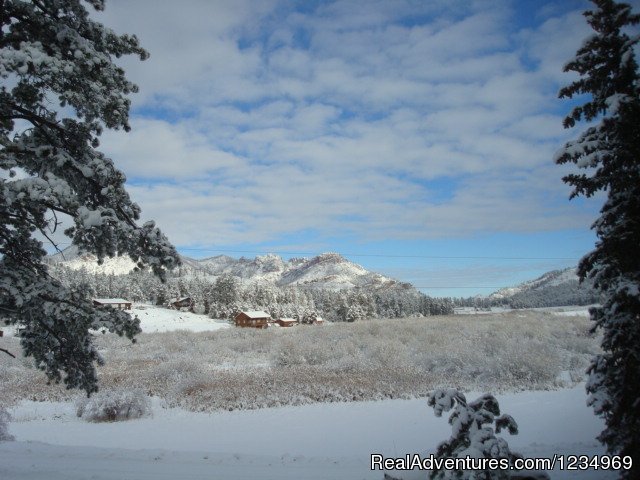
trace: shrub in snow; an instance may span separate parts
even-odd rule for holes
[[[283,342],[280,349],[274,355],[273,363],[278,367],[288,367],[305,364],[306,360],[304,353],[304,347],[291,341]]]
[[[326,346],[308,341],[296,342],[290,340],[286,340],[281,343],[275,352],[272,357],[272,364],[277,367],[288,367],[300,365],[326,365],[331,359],[332,352]]]
[[[76,414],[85,420],[93,422],[109,422],[120,421],[138,418],[149,415],[151,410],[150,401],[147,395],[141,390],[107,390],[101,391],[89,398],[81,398],[76,403]]]
[[[448,420],[452,427],[452,436],[447,440],[439,444],[436,454],[436,458],[443,458],[506,459],[510,465],[519,455],[510,451],[507,441],[495,435],[505,428],[512,434],[517,434],[518,428],[514,419],[508,415],[500,415],[499,403],[493,395],[486,394],[468,404],[463,393],[455,389],[439,389],[430,393],[428,400],[429,406],[433,407],[435,415],[439,417],[445,412],[453,410]],[[509,478],[508,470],[446,470],[433,470],[430,475],[430,479],[501,480]]]
[[[10,415],[4,407],[0,407],[0,441],[11,441],[16,440],[14,436],[8,433],[8,424],[11,419]]]

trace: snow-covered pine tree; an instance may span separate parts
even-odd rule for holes
[[[0,313],[9,323],[22,325],[21,342],[23,350],[52,381],[63,381],[68,388],[81,388],[90,393],[98,389],[94,362],[102,362],[88,330],[104,329],[132,338],[139,332],[139,321],[112,309],[96,310],[85,293],[68,289],[50,276],[43,260],[45,253],[40,239],[49,238],[65,217],[73,226],[64,231],[75,244],[102,260],[107,256],[127,253],[139,266],[148,265],[160,277],[179,262],[176,251],[151,221],[139,227],[140,208],[132,202],[124,187],[125,177],[104,154],[97,150],[100,135],[104,128],[129,130],[128,115],[130,102],[127,95],[138,88],[126,79],[124,71],[113,63],[113,58],[133,53],[144,60],[149,54],[139,46],[136,36],[119,35],[90,19],[82,0],[0,0],[0,169]],[[104,7],[103,0],[87,0],[87,4],[99,11]]]
[[[428,405],[432,407],[436,416],[441,417],[442,413],[452,410],[449,420],[452,430],[452,436],[447,440],[439,444],[435,454],[436,458],[443,458],[463,459],[469,457],[475,459],[494,459],[512,465],[516,458],[522,458],[519,454],[512,452],[504,439],[495,435],[505,428],[511,434],[518,434],[517,424],[511,416],[505,414],[501,415],[498,401],[491,394],[486,394],[472,402],[468,403],[463,393],[456,389],[439,389],[430,393],[428,397]],[[509,470],[505,469],[492,470],[488,468],[472,470],[434,470],[429,474],[432,480],[460,479],[469,480],[505,480],[510,478]]]
[[[577,72],[581,77],[559,91],[560,98],[572,98],[576,95],[589,95],[588,102],[574,108],[563,122],[567,129],[582,120],[593,123],[574,141],[569,141],[556,157],[557,164],[574,163],[585,172],[565,176],[563,180],[574,187],[570,198],[581,196],[590,197],[601,190],[608,195],[594,226],[598,238],[595,249],[581,260],[578,271],[581,279],[589,278],[603,295],[602,307],[590,309],[595,329],[603,332],[602,353],[594,358],[589,368],[589,379],[587,384],[588,402],[606,422],[606,427],[599,437],[611,453],[633,456],[634,470],[622,472],[622,478],[640,478],[640,256],[638,252],[640,236],[640,81],[634,50],[640,38],[636,31],[631,37],[629,28],[640,23],[640,15],[632,13],[630,5],[607,0],[593,0],[597,8],[584,12],[585,17],[595,33],[585,41],[574,59],[566,64],[565,71]]]

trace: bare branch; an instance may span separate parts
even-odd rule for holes
[[[49,237],[49,236],[43,229],[39,229],[40,233],[45,237],[58,253],[62,253],[62,251],[54,241],[53,239]]]
[[[1,348],[0,347],[0,351],[5,353],[10,356],[14,358],[16,358],[16,356],[12,354],[12,353],[5,349]]]

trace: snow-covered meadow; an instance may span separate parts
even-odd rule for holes
[[[508,312],[491,315],[367,321],[357,323],[258,330],[229,328],[229,323],[191,314],[138,304],[133,311],[141,320],[143,332],[136,345],[108,334],[95,337],[108,364],[99,370],[103,390],[142,388],[152,399],[149,416],[123,422],[95,423],[76,417],[77,394],[45,383],[42,374],[31,366],[29,360],[0,357],[0,404],[9,405],[13,420],[8,427],[16,442],[0,442],[0,479],[130,479],[361,478],[382,479],[382,471],[370,471],[370,453],[393,456],[430,451],[451,434],[445,418],[436,418],[422,396],[436,386],[458,386],[467,390],[496,392],[503,411],[514,416],[520,427],[520,435],[509,438],[511,447],[528,457],[605,453],[594,439],[603,426],[585,405],[584,386],[580,382],[588,359],[597,349],[598,339],[588,334],[589,320],[579,316],[566,316],[566,312]],[[594,472],[555,472],[553,478],[613,478],[608,473]],[[10,336],[0,339],[3,348],[18,351],[18,339]],[[424,472],[390,472],[398,478],[424,478]]]
[[[273,327],[266,330],[230,328],[227,322],[212,320],[203,316],[148,306],[137,306],[134,311],[141,319],[143,331],[135,344],[114,335],[96,335],[96,342],[107,364],[98,370],[102,388],[141,388],[150,395],[161,397],[171,406],[181,406],[194,411],[225,409],[248,409],[312,403],[372,400],[423,396],[436,387],[461,387],[468,390],[501,391],[556,388],[581,381],[591,356],[598,351],[598,339],[589,334],[589,320],[582,317],[566,317],[547,312],[513,311],[494,315],[435,317],[387,320],[379,319],[359,322],[318,325],[300,325],[290,328]],[[47,386],[43,374],[33,367],[29,359],[3,357],[0,376],[3,386],[0,401],[10,404],[23,398],[42,400],[71,400],[75,394],[59,386]],[[3,342],[9,350],[19,352],[18,339],[8,337]]]

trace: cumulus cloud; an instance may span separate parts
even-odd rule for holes
[[[170,178],[179,179],[203,176],[201,175],[216,172],[220,175],[231,171],[236,172],[246,165],[245,161],[210,144],[206,136],[190,131],[187,126],[179,123],[171,124],[165,121],[153,119],[134,119],[132,132],[126,134],[120,131],[109,131],[104,134],[102,140],[105,150],[122,170],[126,172],[129,177],[151,179],[163,179]]]
[[[263,242],[312,229],[327,237],[349,234],[363,241],[382,238],[434,238],[472,235],[484,232],[529,232],[588,226],[594,207],[579,208],[566,204],[567,189],[560,180],[560,169],[552,165],[553,154],[567,137],[561,126],[562,107],[554,97],[559,86],[568,81],[560,69],[588,32],[579,12],[540,7],[533,25],[519,26],[514,20],[518,2],[368,2],[336,1],[295,9],[289,3],[276,1],[242,1],[155,2],[152,9],[141,2],[111,1],[100,19],[119,32],[136,32],[152,56],[148,62],[123,61],[126,70],[142,89],[134,101],[131,134],[106,133],[103,146],[130,178],[133,197],[142,205],[145,217],[156,219],[175,243],[182,246]]]

